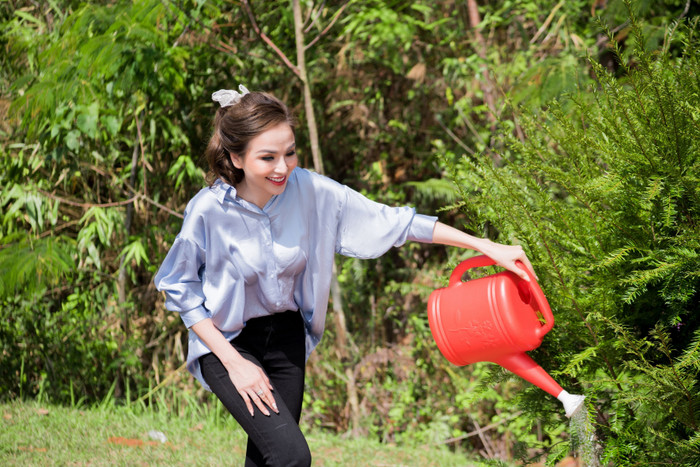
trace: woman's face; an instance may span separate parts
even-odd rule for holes
[[[231,153],[232,164],[237,168],[243,170],[245,175],[242,181],[235,186],[240,197],[256,205],[262,209],[272,196],[281,194],[285,189],[289,175],[297,165],[298,159],[295,150],[295,137],[290,125],[286,123],[282,123],[256,136],[250,141],[246,152],[243,157]]]

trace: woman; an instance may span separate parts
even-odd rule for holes
[[[532,269],[522,249],[475,238],[406,207],[392,208],[369,200],[357,192],[330,179],[297,167],[293,118],[285,105],[273,96],[239,87],[241,92],[222,90],[212,96],[220,105],[215,118],[213,135],[206,151],[209,164],[208,187],[203,189],[187,204],[183,226],[155,278],[156,287],[166,293],[166,308],[179,312],[189,331],[187,368],[208,389],[213,391],[249,435],[245,465],[309,465],[312,457],[299,425],[304,384],[304,367],[307,356],[319,342],[323,333],[334,253],[371,259],[407,241],[432,242],[477,250],[527,280],[527,274],[514,265],[518,259]]]

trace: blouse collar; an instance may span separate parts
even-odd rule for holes
[[[264,209],[259,208],[253,204],[241,199],[237,199],[237,191],[235,187],[229,184],[219,177],[210,188],[214,195],[221,205],[224,205],[227,197],[232,201],[236,201],[240,204],[245,204],[255,208],[260,211],[264,211],[274,203],[279,197],[279,195],[273,195],[266,205]],[[292,178],[291,174],[288,183],[290,183]],[[293,170],[292,174],[294,174]]]
[[[225,202],[227,195],[229,196],[231,200],[235,200],[237,192],[235,187],[232,186],[225,182],[219,177],[210,188],[215,196],[219,203],[223,205]]]

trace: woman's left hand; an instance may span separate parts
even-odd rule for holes
[[[526,271],[517,266],[516,262],[520,261],[537,278],[533,268],[522,247],[518,245],[507,245],[496,243],[484,238],[478,238],[446,225],[438,221],[434,227],[433,236],[433,242],[441,244],[473,249],[480,252],[494,260],[499,265],[514,273],[526,281],[530,280]]]
[[[537,280],[537,277],[532,266],[523,249],[520,245],[507,245],[491,242],[478,250],[492,259],[500,266],[514,273],[528,282],[530,279],[526,271],[517,266],[517,262],[521,262],[533,275]]]

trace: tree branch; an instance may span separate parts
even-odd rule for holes
[[[317,21],[317,20],[320,16],[321,12],[325,6],[325,0],[324,0],[319,7],[316,13],[317,14],[310,13],[308,19],[304,22],[305,26],[308,20],[309,25],[304,28],[304,34],[308,33]]]
[[[130,186],[129,189],[134,195],[130,198],[120,201],[108,203],[82,203],[70,200],[45,191],[41,189],[37,188],[37,191],[48,198],[55,200],[68,205],[84,208],[98,207],[102,208],[123,206],[133,202],[138,199],[145,201],[179,218],[185,218],[182,214],[177,212],[158,202],[142,194],[135,192]]]
[[[134,196],[145,201],[179,218],[184,219],[184,215],[173,210],[167,207],[144,195],[138,193]]]
[[[304,50],[308,49],[314,44],[330,30],[340,16],[343,11],[349,4],[351,0],[348,0],[334,15],[330,22],[322,32],[320,33],[311,41],[304,47]]]
[[[681,21],[686,15],[689,11],[690,4],[690,0],[687,0],[684,10],[674,23],[674,24],[670,31],[665,34],[664,43],[662,49],[665,54],[670,46],[670,41],[673,36],[678,25]]]
[[[436,118],[436,120],[444,131],[461,147],[471,155],[475,155],[475,151],[468,146],[453,132],[443,123],[441,118]]]
[[[69,205],[76,206],[84,208],[99,207],[115,207],[127,205],[131,203],[142,195],[136,195],[128,199],[120,201],[108,203],[82,203],[63,198],[38,188],[37,187],[37,191],[43,195],[49,198]]]
[[[232,46],[220,40],[218,44],[212,44],[212,47],[224,53],[230,53],[234,54],[238,53],[238,50]]]
[[[301,76],[297,66],[292,63],[287,57],[272,41],[258,26],[248,0],[242,0],[242,4],[247,13],[253,27],[258,36],[275,51],[285,64],[297,77],[301,78]]]

